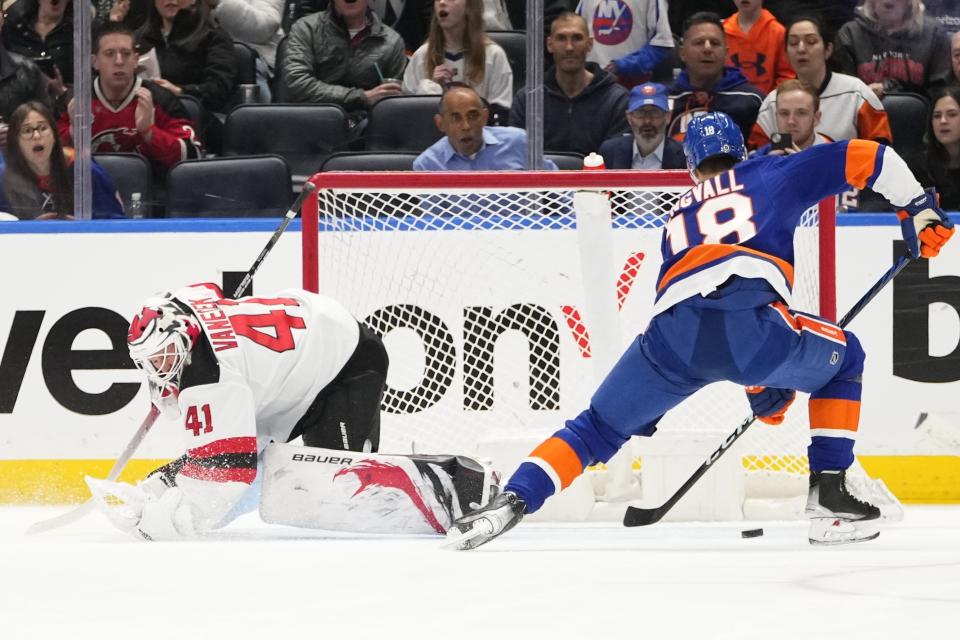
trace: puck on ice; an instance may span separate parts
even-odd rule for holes
[[[741,531],[741,538],[750,538],[759,537],[763,535],[763,528],[756,529],[746,530]]]

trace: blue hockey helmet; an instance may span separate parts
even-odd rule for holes
[[[694,171],[702,162],[710,158],[721,155],[730,156],[739,161],[747,159],[747,154],[742,133],[738,125],[725,113],[716,111],[698,114],[688,123],[684,140],[684,150],[689,170],[692,176]]]

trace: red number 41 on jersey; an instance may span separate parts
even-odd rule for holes
[[[185,429],[193,432],[193,436],[199,436],[213,431],[212,417],[209,404],[204,404],[201,406],[191,405],[187,411],[185,421]],[[202,411],[202,421],[199,415]]]

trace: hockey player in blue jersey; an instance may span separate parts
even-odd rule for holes
[[[520,465],[494,502],[457,520],[449,535],[455,547],[470,550],[511,529],[524,515],[537,511],[548,497],[565,488],[589,465],[609,460],[632,435],[652,436],[662,415],[707,384],[725,379],[745,386],[753,412],[764,422],[779,424],[797,389],[810,393],[810,490],[806,510],[810,522],[809,539],[812,544],[840,544],[877,538],[880,510],[847,492],[844,471],[852,464],[854,439],[858,426],[864,353],[855,335],[826,320],[789,309],[793,276],[793,235],[803,212],[826,197],[849,189],[871,187],[900,209],[903,235],[912,257],[933,258],[954,232],[953,225],[937,206],[935,194],[926,193],[894,150],[871,141],[853,140],[816,146],[795,155],[747,160],[742,134],[727,114],[715,112],[695,117],[688,126],[684,144],[688,165],[697,185],[681,197],[665,226],[653,318],[644,333],[635,339],[594,394],[588,408],[536,448]]]

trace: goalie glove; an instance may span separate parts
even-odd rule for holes
[[[177,487],[168,487],[159,473],[136,485],[97,479],[87,476],[85,480],[92,493],[94,503],[113,525],[139,539],[154,540],[166,540],[195,535],[194,519],[191,507],[184,499],[182,490]]]
[[[929,259],[938,255],[941,249],[952,236],[955,230],[953,223],[939,207],[938,198],[935,189],[928,189],[923,195],[916,198],[904,207],[897,215],[901,222],[902,233],[910,256],[915,259],[920,257]]]
[[[762,422],[772,425],[780,425],[784,420],[786,411],[796,398],[796,390],[770,387],[754,386],[745,387],[747,397],[754,415]]]

